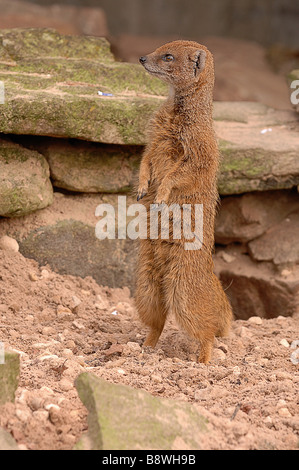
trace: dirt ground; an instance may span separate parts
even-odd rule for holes
[[[36,261],[25,259],[19,252],[0,250],[0,339],[7,349],[17,350],[21,355],[21,372],[15,402],[0,407],[0,425],[12,434],[21,449],[71,449],[87,428],[87,412],[77,395],[73,380],[83,371],[89,371],[111,382],[125,384],[148,391],[155,396],[192,402],[209,421],[210,432],[200,440],[201,449],[298,449],[299,438],[298,397],[298,366],[293,342],[298,339],[298,317],[266,320],[253,317],[248,321],[234,320],[230,337],[216,341],[212,361],[208,366],[196,363],[197,345],[178,329],[171,318],[155,350],[141,348],[147,330],[139,322],[129,289],[112,289],[100,286],[91,278],[84,279],[56,274],[48,267],[39,267]]]

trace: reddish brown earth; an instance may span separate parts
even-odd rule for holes
[[[145,390],[156,396],[191,402],[208,418],[210,432],[202,438],[201,449],[297,449],[299,424],[298,413],[298,365],[291,362],[291,354],[295,352],[290,346],[298,337],[298,317],[264,320],[254,317],[247,321],[234,321],[230,337],[216,341],[212,362],[207,366],[196,363],[197,344],[176,328],[174,321],[170,320],[155,350],[143,350],[142,345],[147,330],[139,323],[129,289],[111,289],[100,286],[91,278],[83,279],[55,274],[49,267],[39,267],[35,261],[26,259],[20,253],[0,250],[0,339],[7,348],[18,350],[21,355],[21,374],[15,402],[0,407],[0,426],[11,432],[21,449],[71,449],[87,427],[87,411],[79,399],[73,382],[82,371],[89,371],[113,383],[120,383]]]

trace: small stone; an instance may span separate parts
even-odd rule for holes
[[[42,334],[46,336],[53,334],[57,333],[56,332],[56,331],[53,327],[49,326],[45,327],[42,330]]]
[[[2,250],[17,252],[19,251],[19,246],[18,242],[14,239],[8,236],[4,236],[0,238],[0,248],[4,249]]]
[[[232,263],[236,258],[235,256],[228,253],[224,251],[222,251],[221,254],[222,259],[227,263]]]
[[[49,420],[50,420],[52,424],[57,425],[63,424],[63,415],[62,415],[60,407],[52,405],[49,409]]]
[[[242,338],[248,338],[252,336],[252,333],[246,327],[242,326],[238,328],[237,328],[235,332],[236,332],[236,335],[240,336]]]
[[[283,407],[281,408],[279,408],[278,413],[281,417],[290,417],[292,416],[288,409],[289,408]]]
[[[76,320],[72,322],[72,325],[76,328],[80,330],[86,329],[85,328],[85,326],[81,324],[81,323]]]
[[[272,416],[268,416],[264,419],[264,423],[267,427],[271,427],[273,423],[273,421],[271,417]]]
[[[57,355],[51,354],[46,354],[48,355],[43,355],[38,358],[38,360],[42,362],[44,361],[56,359],[59,359]]]
[[[248,321],[253,324],[260,325],[264,322],[263,321],[261,317],[255,316],[253,316],[249,318]]]
[[[61,352],[61,356],[67,358],[69,358],[73,356],[73,353],[71,349],[66,348]]]
[[[44,404],[44,400],[40,397],[33,396],[32,398],[28,400],[28,405],[31,409],[33,411],[39,410],[39,409],[43,408]]]
[[[152,374],[151,376],[151,380],[156,383],[162,383],[163,380],[161,376],[156,374]]]
[[[287,340],[286,339],[282,339],[279,343],[281,345],[287,348],[291,347],[290,346]]]
[[[70,320],[74,317],[73,313],[69,308],[65,307],[62,305],[58,305],[57,310],[57,315],[60,320]]]
[[[37,275],[35,273],[31,272],[30,274],[29,272],[29,279],[34,282],[38,281],[39,279]]]
[[[73,383],[69,380],[65,378],[62,378],[60,382],[59,381],[60,389],[64,391],[68,391],[72,389],[73,387]]]
[[[222,361],[226,360],[226,355],[224,351],[220,349],[218,349],[218,348],[214,350],[213,355],[213,359],[215,360]]]
[[[126,372],[122,369],[117,369],[117,372],[122,375],[126,375]]]
[[[41,275],[43,279],[48,279],[50,275],[49,271],[45,269],[44,268],[41,272]]]
[[[31,416],[31,413],[29,409],[28,408],[24,409],[19,409],[17,408],[15,412],[16,415],[19,420],[24,423],[28,422]]]
[[[78,297],[74,295],[73,297],[72,295],[72,308],[74,309],[78,307],[82,302],[81,301]]]
[[[241,374],[241,371],[239,366],[234,366],[236,367],[233,367],[232,371],[233,375],[238,376]]]
[[[33,412],[33,417],[39,420],[39,421],[44,422],[48,420],[49,416],[49,412],[46,410],[39,409],[39,410]]]

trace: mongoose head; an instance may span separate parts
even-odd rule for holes
[[[152,53],[140,58],[140,62],[149,73],[154,75],[171,85],[176,89],[182,89],[191,87],[201,82],[209,80],[210,82],[214,82],[214,72],[213,57],[209,50],[204,46],[192,41],[179,40],[165,44]]]

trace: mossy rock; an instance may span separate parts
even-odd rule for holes
[[[99,142],[121,144],[139,144],[145,142],[144,130],[149,117],[163,99],[166,92],[166,86],[159,80],[148,75],[140,65],[116,62],[113,57],[107,39],[91,37],[64,36],[53,30],[41,29],[16,29],[0,31],[0,79],[5,84],[5,100],[0,117],[0,132],[5,133],[70,137]],[[98,91],[112,93],[112,97],[98,95]]]
[[[84,278],[90,276],[94,278],[98,284],[113,287],[120,287],[127,286],[134,290],[134,275],[136,266],[137,246],[131,239],[108,239],[100,240],[96,237],[95,228],[79,221],[71,220],[64,220],[53,225],[45,226],[33,231],[24,240],[19,240],[20,252],[27,258],[35,259],[41,265],[49,264],[53,270],[61,274],[68,274]]]
[[[6,139],[0,139],[0,216],[9,217],[13,217],[22,216],[32,212],[46,207],[52,203],[53,199],[53,189],[50,180],[50,175],[48,163],[42,155],[35,151],[28,150],[21,146]]]
[[[179,450],[183,444],[185,450],[200,450],[202,434],[208,432],[208,424],[206,419],[200,414],[192,404],[154,397],[145,391],[134,389],[128,386],[110,383],[89,373],[83,373],[76,380],[75,384],[80,398],[88,410],[88,435],[79,441],[76,448],[78,450]]]
[[[4,363],[0,362],[0,406],[8,402],[14,402],[15,396],[15,392],[18,386],[19,377],[20,371],[20,363],[19,354],[9,351],[5,351],[4,356]]]
[[[139,167],[142,151],[142,147],[138,146],[110,145],[73,140],[44,138],[33,143],[29,144],[45,156],[49,164],[52,182],[55,187],[71,191],[87,193],[130,193],[138,180]]]

